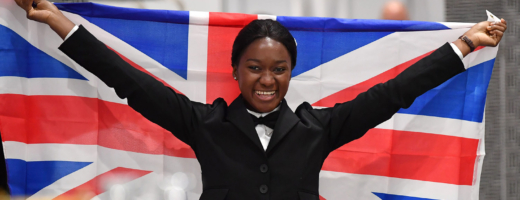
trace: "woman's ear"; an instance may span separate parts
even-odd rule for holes
[[[238,75],[237,77],[238,71],[237,73],[238,67],[237,66],[233,66],[233,70],[232,75],[234,79],[234,80],[238,80]]]

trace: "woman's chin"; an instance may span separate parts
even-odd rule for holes
[[[279,103],[277,104],[273,103],[265,104],[267,103],[263,103],[261,104],[257,104],[254,106],[253,106],[256,110],[257,112],[264,113],[270,112],[274,110],[279,104]]]

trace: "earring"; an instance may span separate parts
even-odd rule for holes
[[[234,80],[238,80],[237,79],[234,75],[234,78],[233,76]]]

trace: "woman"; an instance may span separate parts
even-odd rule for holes
[[[374,86],[351,101],[336,105],[332,108],[315,110],[307,103],[301,104],[295,112],[291,111],[284,99],[291,77],[291,70],[296,66],[296,45],[294,39],[287,29],[277,22],[268,20],[255,20],[241,30],[233,43],[232,58],[233,76],[237,80],[241,93],[229,106],[220,98],[209,105],[192,102],[186,97],[178,94],[153,78],[129,65],[81,26],[76,26],[61,13],[53,4],[43,0],[16,0],[19,6],[27,10],[27,18],[48,24],[65,41],[59,48],[71,58],[104,81],[108,86],[113,87],[120,98],[127,98],[130,106],[151,121],[165,128],[192,148],[196,154],[202,170],[203,193],[200,199],[319,199],[318,191],[319,173],[323,162],[330,152],[343,145],[360,137],[371,128],[388,119],[401,108],[409,107],[418,96],[465,70],[461,59],[477,46],[497,46],[506,28],[506,21],[492,25],[488,22],[481,22],[466,32],[462,40],[457,40],[451,44],[447,43],[388,82]]]

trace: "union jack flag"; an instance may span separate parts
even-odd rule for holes
[[[150,122],[129,107],[125,99],[119,99],[113,90],[58,50],[58,46],[63,42],[47,25],[27,20],[24,12],[12,0],[0,0],[0,126],[8,171],[9,185],[13,196],[24,196],[28,198],[68,199],[80,194],[96,199],[198,199],[202,191],[200,167],[191,148],[177,139],[169,132]],[[195,101],[209,103],[221,96],[229,103],[239,94],[239,89],[231,74],[231,54],[232,42],[240,29],[253,19],[275,19],[289,29],[297,41],[298,59],[286,98],[292,109],[305,100],[316,107],[330,107],[336,103],[348,101],[375,84],[387,81],[446,42],[452,42],[470,28],[473,24],[401,21],[367,20],[239,14],[207,12],[172,11],[119,8],[90,3],[57,4],[64,14],[75,23],[83,26],[133,66],[147,73]],[[484,154],[484,109],[487,89],[498,48],[485,47],[469,54],[463,61],[468,70],[419,97],[410,108],[400,110],[394,117],[371,130],[363,137],[340,148],[329,155],[320,174],[320,193],[322,199],[412,200],[426,199],[461,200],[478,199],[480,176]]]

